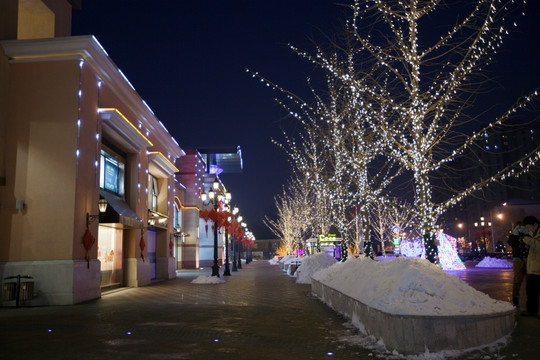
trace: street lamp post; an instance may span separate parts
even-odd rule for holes
[[[229,243],[228,230],[228,226],[225,226],[225,263],[224,276],[231,276],[229,264]],[[231,197],[231,195],[228,191],[225,195],[226,201],[230,203]],[[230,216],[227,220],[227,224],[230,224],[231,217],[230,219]]]
[[[213,257],[214,257],[211,276],[215,276],[219,277],[218,252],[218,222],[217,213],[219,206],[220,198],[217,194],[219,187],[219,183],[216,179],[212,185],[212,189],[208,193],[208,198],[209,202],[213,205],[216,215],[214,223],[214,246]],[[207,196],[203,192],[202,197],[203,202],[207,201]]]
[[[232,235],[232,241],[231,239],[232,245],[233,258],[232,265],[232,271],[234,272],[238,271],[237,267],[236,258],[236,247],[234,234],[230,234]],[[232,212],[234,217],[235,216],[237,215],[239,211],[238,207],[234,207],[233,212]]]
[[[239,242],[238,240],[237,248],[238,246],[238,252],[237,267],[238,269],[242,269],[241,254],[242,249],[241,238]],[[237,219],[238,223],[242,224],[243,217],[239,215]]]

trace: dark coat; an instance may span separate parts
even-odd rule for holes
[[[528,254],[529,248],[523,241],[523,235],[518,235],[510,234],[508,238],[508,243],[512,248],[512,257],[517,258],[521,258],[519,259],[524,260],[527,258]]]

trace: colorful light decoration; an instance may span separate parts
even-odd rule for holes
[[[440,262],[443,270],[464,270],[465,266],[459,257],[457,253],[457,239],[440,231],[436,235],[437,240],[439,243],[438,250]]]
[[[466,268],[458,255],[457,246],[457,239],[440,231],[436,232],[436,237],[438,244],[438,248],[437,250],[441,266],[443,270],[462,270]],[[422,243],[421,239],[414,239],[412,240],[408,240],[401,243],[401,255],[408,257],[420,257],[424,259],[426,258],[425,247]]]

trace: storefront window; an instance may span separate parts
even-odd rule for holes
[[[157,211],[158,203],[158,197],[159,193],[158,188],[158,183],[157,178],[149,174],[148,179],[148,184],[149,188],[148,195],[148,204],[149,210],[156,211]]]

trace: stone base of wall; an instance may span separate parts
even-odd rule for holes
[[[31,279],[21,278],[21,282],[32,282],[31,291],[28,301],[19,297],[19,306],[61,305],[70,305],[98,298],[101,296],[100,283],[100,261],[95,259],[88,263],[83,260],[61,260],[9,262],[0,264],[0,272],[2,283],[16,282],[16,279],[4,279],[6,277],[19,275],[23,276],[27,275],[32,277]],[[0,301],[2,306],[15,306],[16,300]]]
[[[402,354],[419,354],[424,353],[428,350],[433,353],[445,350],[463,350],[490,344],[510,334],[514,328],[515,324],[514,311],[481,315],[451,316],[410,316],[389,314],[372,308],[317,281],[312,279],[312,292],[331,308],[349,318],[354,325],[368,334],[382,340],[389,351],[396,350]]]

